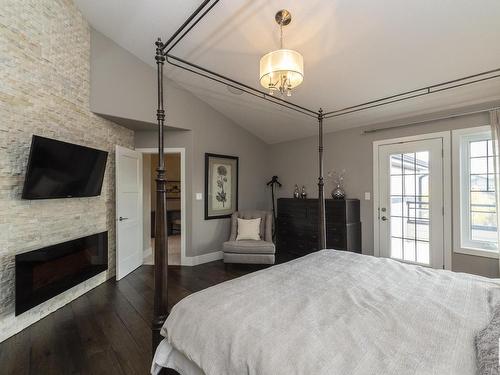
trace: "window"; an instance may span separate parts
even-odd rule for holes
[[[455,234],[455,251],[476,255],[498,257],[498,239],[497,206],[495,188],[495,181],[494,158],[491,131],[487,128],[474,128],[454,132],[455,151],[454,162],[459,167],[454,169],[455,177],[454,196],[456,213],[459,213],[459,222],[454,225],[455,232],[460,232]]]

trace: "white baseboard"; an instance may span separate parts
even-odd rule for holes
[[[191,257],[183,257],[182,262],[181,260],[182,265],[189,266],[194,266],[214,261],[218,260],[223,259],[223,252],[221,251],[217,251],[215,252],[209,253],[197,256]]]
[[[223,251],[217,251],[215,252],[209,253],[197,256],[189,257],[182,257],[181,264],[183,266],[194,266],[218,260],[223,259]],[[150,255],[152,260],[153,249],[151,247],[143,250],[143,259],[146,260]],[[152,264],[155,262],[149,263],[143,263],[146,264]]]

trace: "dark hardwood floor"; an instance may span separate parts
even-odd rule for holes
[[[0,344],[0,374],[108,374],[149,374],[151,362],[151,336],[150,325],[153,309],[153,266],[143,266],[118,282],[111,280],[101,285]],[[172,306],[182,298],[194,292],[265,267],[256,265],[224,265],[221,260],[194,267],[185,267],[173,266],[169,267],[169,305]],[[280,259],[281,263],[288,259]]]

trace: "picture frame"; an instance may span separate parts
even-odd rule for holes
[[[238,209],[238,187],[239,165],[239,157],[233,156],[209,153],[205,153],[205,220],[228,218]]]
[[[181,195],[181,185],[180,181],[171,181],[167,180],[166,185],[167,200],[168,199],[180,199]]]

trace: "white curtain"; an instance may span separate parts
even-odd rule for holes
[[[497,222],[497,229],[500,225],[500,149],[499,151],[500,143],[500,109],[490,111],[490,120],[493,142],[494,159],[495,179],[496,202]],[[498,230],[498,237],[497,239],[500,247],[500,230]],[[500,263],[500,256],[499,261]]]

